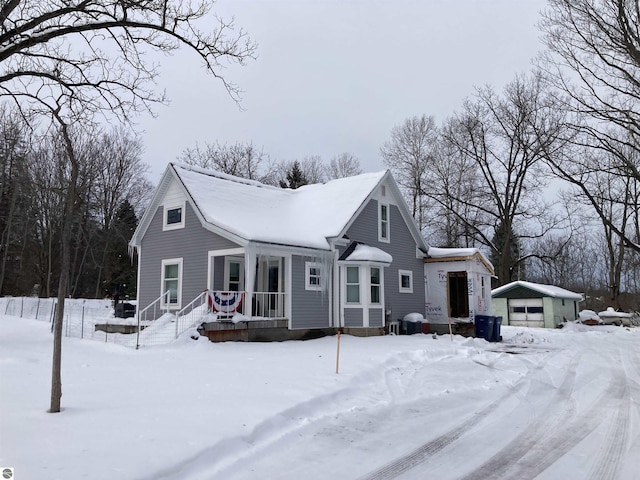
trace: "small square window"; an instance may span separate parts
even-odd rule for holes
[[[184,228],[185,225],[184,204],[180,205],[174,205],[166,206],[164,208],[164,213],[163,230],[171,230],[175,229]]]
[[[399,293],[413,293],[413,272],[409,270],[399,270]]]
[[[178,224],[176,223],[181,223],[182,219],[182,208],[175,208],[167,210],[167,225]]]
[[[306,290],[322,290],[322,267],[320,264],[309,262],[305,262],[305,276],[306,280],[305,285]]]

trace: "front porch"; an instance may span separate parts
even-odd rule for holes
[[[275,320],[243,320],[235,321],[219,319],[216,321],[202,323],[198,330],[199,334],[205,336],[212,342],[238,341],[249,342],[265,342],[295,340],[307,340],[335,334],[337,330],[333,328],[317,329],[305,329],[289,330],[287,319]]]
[[[256,252],[255,249],[237,248],[238,249],[208,251],[207,289],[209,293],[208,303],[211,312],[216,314],[221,321],[241,314],[249,320],[276,320],[289,322],[291,309],[291,300],[289,280],[290,276],[290,257]]]

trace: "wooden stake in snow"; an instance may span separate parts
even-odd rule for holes
[[[336,374],[340,373],[339,372],[339,365],[340,345],[340,330],[338,330],[337,335],[337,346],[336,365]]]
[[[453,342],[453,336],[452,331],[451,318],[448,319],[448,320],[450,336],[451,341]]]

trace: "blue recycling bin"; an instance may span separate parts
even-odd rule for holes
[[[501,325],[503,317],[501,316],[495,316],[494,319],[492,333],[492,337],[491,341],[494,342],[500,342],[502,341],[501,332]]]
[[[476,337],[483,338],[488,341],[491,341],[493,337],[494,321],[495,317],[491,316],[481,315],[476,315],[474,320],[475,322],[475,329]]]

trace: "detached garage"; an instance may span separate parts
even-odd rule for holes
[[[555,328],[564,321],[572,321],[578,318],[579,303],[582,299],[582,295],[559,287],[523,281],[516,281],[492,290],[492,309],[494,315],[503,317],[503,324],[507,325],[540,328]]]

